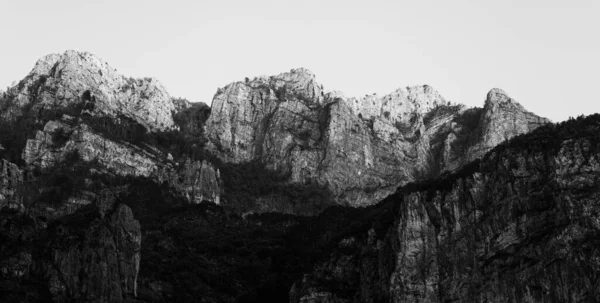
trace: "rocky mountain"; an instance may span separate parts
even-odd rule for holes
[[[22,171],[14,164],[3,159],[0,159],[0,208],[6,205],[10,208],[19,208],[21,202],[18,198],[19,196],[17,192],[19,186],[23,181]]]
[[[296,183],[314,182],[331,190],[337,203],[354,206],[369,205],[386,197],[400,185],[427,176],[435,176],[442,171],[455,169],[479,157],[496,145],[519,134],[526,133],[550,121],[530,113],[499,88],[489,91],[484,107],[469,109],[462,105],[451,104],[428,85],[402,88],[382,97],[371,95],[360,98],[346,98],[339,92],[324,93],[323,86],[316,82],[314,74],[305,69],[295,69],[277,76],[256,78],[245,82],[236,82],[219,89],[213,100],[212,111],[205,127],[210,149],[224,161],[235,163],[262,161],[268,168],[289,176],[290,181]]]
[[[81,102],[89,102],[93,104],[93,109],[89,109],[90,114],[106,116],[113,118],[121,116],[129,117],[150,130],[159,130],[176,129],[171,113],[175,108],[171,98],[164,88],[156,79],[150,78],[139,79],[127,78],[120,74],[97,56],[87,52],[79,52],[70,50],[62,54],[52,54],[39,59],[31,71],[17,86],[11,88],[7,93],[8,97],[2,104],[2,118],[11,121],[16,119],[28,110],[38,111],[72,106]]]
[[[84,173],[152,178],[158,183],[166,182],[176,191],[193,204],[206,200],[219,204],[223,188],[219,171],[211,163],[186,157],[173,158],[171,146],[180,139],[180,127],[176,122],[178,116],[194,110],[192,106],[171,97],[157,80],[149,78],[140,79],[126,78],[95,55],[85,52],[67,51],[60,55],[49,55],[39,60],[28,75],[4,94],[0,103],[0,143],[4,147],[0,152],[2,157],[20,165],[26,172],[20,183],[15,180],[15,175],[6,170],[5,183],[10,181],[10,188],[3,191],[17,192],[19,188],[39,186],[39,172],[49,174],[67,162],[70,157],[93,166]],[[92,179],[88,178],[86,182],[60,199],[71,206],[60,210],[50,207],[58,215],[71,212],[79,206],[92,203],[96,196],[89,187]],[[188,133],[198,121],[189,119],[189,123],[183,126]],[[4,204],[6,199],[0,199],[0,205]]]
[[[600,234],[598,211],[600,192],[600,114],[589,117],[543,127],[528,135],[520,136],[495,148],[483,158],[452,174],[446,174],[440,178],[403,187],[374,208],[363,211],[369,215],[337,238],[334,249],[306,275],[295,283],[290,293],[290,302],[593,302],[599,301],[600,246],[597,239]]]
[[[120,302],[135,300],[140,260],[141,231],[139,222],[134,219],[131,209],[123,204],[103,212],[90,205],[48,224],[41,218],[31,218],[24,214],[5,212],[0,213],[0,297],[4,302]]]
[[[505,302],[600,302],[598,291],[598,190],[600,186],[600,115],[555,124],[528,111],[501,89],[491,89],[482,107],[471,108],[450,102],[428,85],[401,88],[385,96],[346,97],[337,91],[326,91],[309,69],[296,69],[278,75],[237,81],[217,90],[211,106],[171,97],[157,80],[127,78],[91,53],[71,51],[42,58],[22,81],[0,94],[0,301],[5,302]]]
[[[221,195],[226,192],[228,205],[237,209],[244,199],[244,211],[281,211],[299,214],[313,214],[334,203],[355,206],[373,204],[389,195],[399,186],[418,179],[437,176],[442,171],[452,171],[481,156],[498,143],[549,122],[529,112],[499,89],[490,90],[483,108],[470,108],[449,102],[428,85],[402,88],[382,97],[371,95],[360,98],[347,98],[338,92],[326,92],[308,69],[295,69],[279,75],[232,83],[217,91],[211,107],[170,97],[159,82],[151,78],[139,79],[125,78],[98,57],[86,52],[68,51],[60,55],[49,55],[39,60],[28,76],[6,92],[0,103],[2,119],[0,130],[3,157],[32,171],[36,169],[48,170],[64,161],[67,155],[75,153],[87,162],[99,164],[100,172],[125,176],[141,176],[168,183],[191,202],[206,200],[221,203]],[[246,164],[256,162],[277,175],[282,188],[294,186],[302,192],[319,192],[306,195],[312,206],[305,210],[288,193],[288,189],[266,190],[253,194],[239,193],[238,184],[224,184],[220,170],[226,169],[229,175],[235,175]],[[73,196],[70,200],[91,200],[86,193]],[[230,180],[236,176],[224,176]]]

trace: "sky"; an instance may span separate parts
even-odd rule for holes
[[[326,90],[340,90],[347,96],[359,97],[368,94],[385,95],[400,87],[429,84],[448,100],[473,106],[482,106],[488,91],[495,87],[501,88],[530,111],[560,122],[571,116],[600,112],[600,98],[591,93],[600,81],[600,0],[444,1],[353,1],[308,0],[164,1],[98,1],[64,0],[44,1],[0,0],[0,88],[4,88],[21,79],[32,69],[37,59],[51,53],[61,53],[69,49],[93,52],[127,77],[155,77],[163,83],[171,95],[210,104],[217,88],[248,77],[278,74],[300,66],[310,69]]]

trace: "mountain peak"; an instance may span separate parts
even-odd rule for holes
[[[150,130],[168,130],[176,128],[171,113],[174,109],[172,99],[162,84],[154,78],[146,78],[136,79],[121,75],[105,61],[94,54],[84,51],[68,50],[60,54],[51,54],[40,58],[26,78],[22,80],[12,93],[15,100],[19,100],[7,118],[14,119],[22,113],[28,103],[36,108],[55,109],[59,107],[73,107],[83,100],[83,95],[87,94],[95,100],[94,115],[99,114],[113,117],[124,115],[131,118]]]
[[[439,105],[446,104],[447,102],[439,93],[439,92],[429,85],[425,84],[426,85],[420,85],[410,86],[406,87],[408,94],[409,99],[415,103],[420,105],[421,112],[425,113],[428,112],[434,108]]]
[[[301,68],[292,69],[291,68],[290,73],[298,74],[302,74],[307,75],[313,78],[315,77],[315,74],[310,70],[306,68],[300,67]]]
[[[511,103],[513,102],[518,104],[515,100],[510,97],[503,89],[497,88],[493,88],[487,93],[486,103],[500,104],[503,103]]]
[[[62,56],[59,54],[49,54],[37,60],[34,67],[30,73],[30,74],[41,75],[46,75],[59,60]]]

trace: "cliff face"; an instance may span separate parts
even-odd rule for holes
[[[600,185],[600,117],[596,115],[589,118],[544,128],[500,146],[477,162],[458,172],[429,182],[409,185],[388,198],[375,210],[388,220],[369,221],[369,227],[354,231],[340,239],[336,249],[293,287],[290,293],[291,302],[592,302],[600,300],[598,275],[600,271],[598,241],[600,227],[598,214]]]
[[[346,98],[339,92],[324,93],[322,86],[316,83],[314,74],[305,69],[298,69],[275,76],[233,83],[218,91],[214,98],[212,111],[205,128],[210,148],[226,162],[241,163],[257,160],[264,162],[269,168],[289,175],[290,182],[303,183],[314,181],[331,189],[338,203],[355,206],[372,204],[392,193],[397,186],[425,176],[433,176],[444,170],[453,170],[480,156],[503,140],[532,130],[549,121],[529,113],[502,91],[495,89],[490,92],[484,108],[468,110],[463,106],[450,104],[428,85],[403,88],[383,97],[372,95],[360,99]]]
[[[0,159],[0,209],[5,206],[11,207],[18,207],[20,201],[19,196],[17,192],[20,184],[23,182],[23,178],[22,171],[14,164],[3,159]]]
[[[36,182],[36,171],[48,172],[71,160],[93,163],[93,173],[111,175],[149,178],[160,184],[166,182],[179,194],[185,197],[192,203],[198,203],[204,200],[219,203],[223,188],[218,169],[202,159],[193,161],[185,159],[191,155],[179,155],[175,159],[170,153],[173,141],[181,140],[182,132],[187,136],[202,135],[200,129],[210,111],[201,105],[171,98],[162,85],[154,79],[148,78],[140,79],[126,78],[98,57],[86,52],[67,51],[62,54],[49,55],[39,60],[29,74],[17,85],[2,93],[0,100],[0,142],[5,145],[0,147],[0,156],[18,164],[25,172],[17,174],[18,168],[2,164],[2,183],[0,205],[19,198],[14,195],[16,189],[15,185],[23,179],[20,175],[30,176],[28,183]],[[87,189],[63,200],[74,206],[88,204],[95,199],[95,195]],[[36,192],[48,191],[49,185],[39,181],[38,188],[31,189]],[[183,123],[181,132],[175,121],[176,115]],[[69,207],[58,212],[71,212],[75,207]],[[161,147],[159,140],[166,141]]]
[[[27,141],[22,157],[27,166],[48,170],[65,161],[76,152],[79,159],[85,162],[94,162],[104,173],[115,174],[121,176],[144,177],[150,178],[159,184],[166,182],[177,192],[188,199],[192,203],[199,203],[205,200],[219,204],[223,186],[219,171],[211,164],[205,161],[192,161],[188,159],[182,163],[175,162],[170,156],[147,144],[136,145],[128,142],[108,139],[104,134],[95,130],[80,120],[64,115],[60,121],[50,121],[45,125],[43,130],[37,131],[35,138]],[[87,198],[76,197],[80,203]]]
[[[65,302],[124,302],[135,298],[140,259],[141,233],[139,222],[134,219],[131,210],[127,206],[119,205],[110,210],[103,215],[91,205],[56,221],[47,227],[45,222],[15,213],[2,212],[0,222],[0,236],[2,240],[0,247],[1,260],[0,265],[0,298],[7,302],[38,302],[42,301]]]
[[[173,167],[167,152],[160,152],[146,141],[145,132],[156,134],[180,129],[184,140],[196,140],[189,149],[200,150],[207,138],[209,150],[223,161],[235,164],[257,161],[265,164],[267,168],[286,176],[290,184],[317,184],[331,192],[336,203],[353,206],[370,205],[392,193],[397,186],[416,180],[436,176],[443,171],[454,170],[479,157],[503,140],[532,130],[548,121],[528,112],[501,90],[495,89],[489,92],[484,108],[468,109],[460,105],[452,105],[428,85],[401,88],[385,96],[370,95],[362,98],[347,98],[337,92],[326,92],[308,69],[295,69],[279,75],[233,83],[219,90],[213,99],[213,108],[171,98],[160,83],[150,78],[138,79],[126,78],[98,57],[86,52],[68,51],[62,54],[49,55],[39,60],[27,77],[4,93],[0,105],[2,143],[10,144],[7,159],[17,163],[22,159],[29,167],[47,168],[77,150],[85,161],[96,159],[109,171],[122,175],[153,177],[157,182],[169,181],[191,200],[206,199],[219,202],[222,189],[218,171],[208,163],[194,165],[200,170],[193,172],[187,167]],[[18,125],[24,125],[20,132],[11,132]],[[118,140],[112,137],[112,132],[121,134]],[[184,178],[196,185],[181,183]],[[184,165],[186,159],[174,159]]]

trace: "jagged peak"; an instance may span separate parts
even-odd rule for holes
[[[60,54],[55,53],[44,56],[37,61],[29,76],[39,76],[43,75],[55,77],[58,70],[68,73],[75,73],[79,77],[82,71],[87,71],[92,74],[99,73],[102,78],[111,79],[108,81],[119,81],[116,79],[134,79],[156,86],[159,90],[166,91],[166,89],[160,80],[154,77],[143,77],[139,78],[127,77],[121,74],[114,68],[109,65],[105,60],[93,53],[87,51],[71,50],[67,50]]]
[[[503,89],[497,88],[492,88],[488,93],[486,99],[486,104],[487,102],[496,103],[502,103],[514,101]]]
[[[110,116],[122,114],[132,118],[150,130],[161,130],[177,128],[170,114],[175,107],[164,85],[158,79],[150,77],[140,78],[126,77],[113,68],[105,61],[93,53],[85,51],[69,50],[59,54],[49,54],[39,59],[29,74],[10,90],[11,97],[19,101],[8,115],[6,119],[15,119],[17,115],[21,114],[21,108],[27,104],[41,108],[69,107],[81,101],[83,96],[86,92],[95,99],[94,112]]]
[[[100,66],[108,66],[108,64],[102,59],[96,55],[90,52],[84,51],[71,50],[67,50],[61,54],[56,54],[56,53],[47,55],[41,58],[37,61],[33,70],[31,71],[37,74],[48,74],[51,69],[59,62],[71,62],[77,60],[82,60],[91,65]]]
[[[420,112],[424,113],[429,111],[439,105],[443,105],[447,103],[446,99],[440,95],[438,91],[431,86],[426,84],[420,85],[407,86],[403,88],[398,89],[392,93],[385,96],[400,95],[404,96],[419,108]]]
[[[315,74],[310,70],[306,68],[300,67],[301,68],[292,69],[291,68],[290,73],[297,74],[301,74],[306,75],[312,78],[316,77],[315,76]]]
[[[276,75],[268,76],[260,76],[252,78],[246,77],[244,81],[239,81],[230,83],[221,88],[219,88],[213,98],[213,104],[215,104],[215,100],[220,98],[221,94],[228,94],[233,90],[244,89],[248,88],[253,89],[260,89],[269,88],[276,92],[276,95],[283,90],[303,101],[321,103],[324,99],[323,86],[316,81],[314,73],[305,68],[295,68],[288,72],[284,72]]]
[[[50,71],[55,64],[60,60],[61,56],[60,54],[49,54],[37,60],[34,66],[34,67],[30,73],[30,75],[44,75],[49,74]]]

